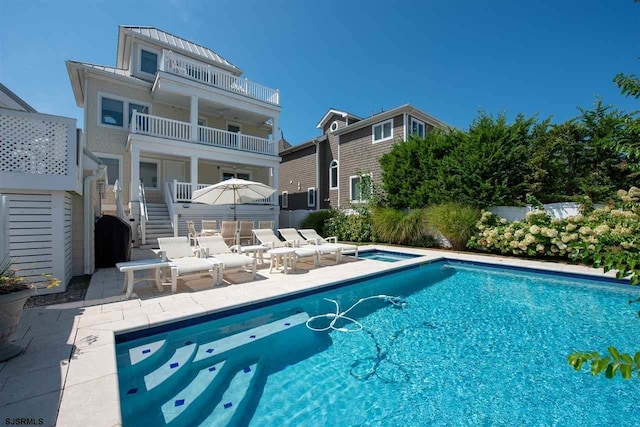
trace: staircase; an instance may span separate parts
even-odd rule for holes
[[[146,244],[142,247],[151,248],[158,248],[157,238],[162,237],[173,237],[174,233],[171,224],[170,216],[166,204],[162,203],[147,203],[148,220],[146,224]]]

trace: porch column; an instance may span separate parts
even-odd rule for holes
[[[190,140],[198,142],[198,106],[199,100],[197,96],[192,95],[190,105],[190,116],[191,132],[191,136]]]
[[[275,166],[271,168],[270,185],[272,188],[276,189],[276,191],[272,196],[272,203],[274,204],[278,204],[279,188],[279,166]]]
[[[276,116],[272,117],[272,139],[274,143],[274,150],[273,154],[278,155],[278,145],[279,137],[278,133],[279,131],[278,122],[278,118],[279,117]]]
[[[138,190],[140,179],[139,167],[140,163],[140,152],[139,148],[133,147],[131,151],[131,168],[130,187],[129,202],[139,201],[138,194]]]
[[[192,189],[192,193],[191,194],[197,190],[198,178],[198,157],[194,156],[192,156],[190,160],[190,180]]]

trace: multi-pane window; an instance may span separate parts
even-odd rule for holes
[[[150,74],[155,74],[157,71],[158,56],[156,53],[142,49],[140,56],[140,71]]]
[[[393,121],[392,119],[381,123],[376,124],[372,126],[372,131],[373,143],[374,143],[390,139],[392,138]]]
[[[422,138],[425,136],[425,123],[416,119],[412,118],[411,121],[411,134],[419,137]]]
[[[356,176],[350,176],[350,202],[357,203],[366,202],[369,198],[371,194],[371,175],[360,175]]]
[[[329,172],[329,183],[330,189],[334,189],[338,188],[338,163],[335,159],[330,163]]]
[[[104,124],[116,126],[123,127],[124,123],[124,103],[122,100],[118,100],[105,97],[101,97],[101,123]]]

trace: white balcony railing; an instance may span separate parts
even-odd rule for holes
[[[168,50],[164,50],[161,65],[161,70],[172,74],[179,75],[198,82],[262,101],[279,106],[279,91],[259,84],[246,79],[240,78],[209,65],[192,60]]]
[[[132,115],[130,132],[136,134],[142,134],[183,141],[192,142],[213,146],[270,155],[277,155],[277,146],[272,140],[258,137],[211,128],[203,126],[198,126],[198,138],[192,141],[191,134],[191,123],[179,121],[141,113],[134,111]]]
[[[177,203],[191,202],[192,188],[191,183],[185,182],[180,182],[175,180],[171,183],[173,196],[173,201]],[[273,196],[263,199],[256,200],[248,204],[250,204],[276,205],[276,195],[271,195]],[[204,188],[212,184],[207,184],[197,183],[197,189]]]

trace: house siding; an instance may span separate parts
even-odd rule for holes
[[[280,166],[279,183],[279,190],[280,194],[284,191],[288,192],[288,210],[305,209],[310,209],[307,204],[307,189],[316,186],[316,145],[311,145],[307,147],[286,155],[282,157],[282,162]]]
[[[381,179],[381,171],[379,160],[382,155],[389,152],[395,143],[404,140],[404,129],[403,114],[393,117],[393,139],[376,143],[372,143],[372,127],[371,125],[340,136],[339,176],[340,198],[339,197],[340,208],[347,208],[351,205],[350,198],[350,176],[354,176],[360,173],[371,173],[374,182],[380,183]],[[389,120],[385,119],[379,122]]]

